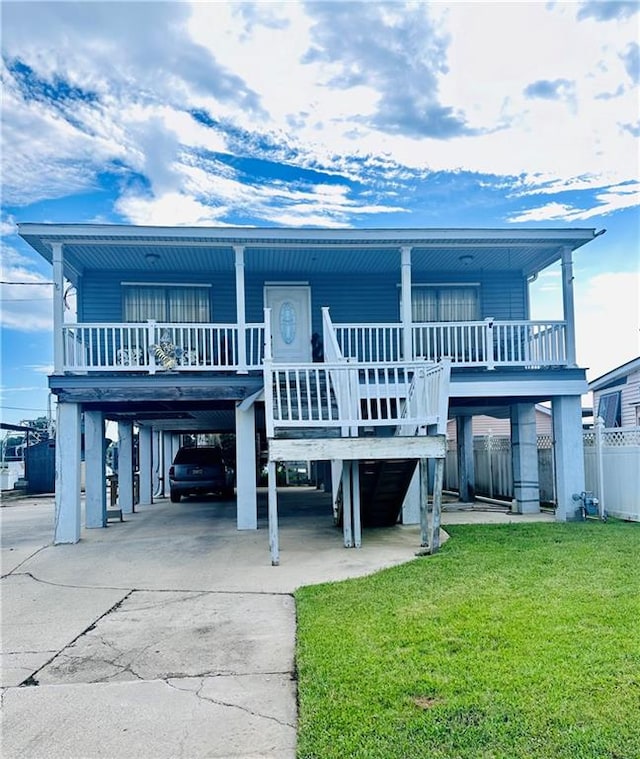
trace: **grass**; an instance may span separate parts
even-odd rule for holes
[[[468,758],[541,759],[638,759],[640,755],[640,525],[589,521],[577,524],[537,524],[449,527],[451,537],[439,554],[357,580],[304,588],[297,593],[298,627],[299,759],[420,759]]]

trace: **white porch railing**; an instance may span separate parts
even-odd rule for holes
[[[500,321],[485,319],[484,321],[416,323],[411,324],[413,355],[408,359],[414,361],[422,359],[436,362],[448,357],[454,366],[478,366],[493,369],[499,366],[520,366],[530,368],[567,365],[566,338],[566,323],[559,321]],[[324,320],[324,340],[327,345],[327,334],[333,332],[341,355],[365,363],[376,363],[403,360],[403,326],[399,324],[332,324],[327,311]]]
[[[247,324],[245,331],[245,362],[240,355],[239,348],[240,333],[237,324],[178,324],[147,322],[143,323],[106,323],[72,324],[63,326],[63,372],[127,372],[138,371],[152,373],[164,369],[179,371],[239,371],[262,368],[264,344],[264,324]]]
[[[397,363],[376,365],[347,362],[304,364],[275,364],[266,359],[264,368],[265,380],[265,405],[268,437],[273,437],[277,428],[340,428],[342,435],[358,435],[362,428],[383,426],[410,429],[413,435],[418,428],[434,425],[444,429],[447,417],[449,388],[449,362],[431,366],[424,363],[406,364]]]

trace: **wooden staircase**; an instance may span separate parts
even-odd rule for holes
[[[363,527],[382,527],[391,526],[397,523],[406,494],[418,462],[414,459],[392,459],[364,461],[359,462],[360,486],[360,503],[361,521]]]

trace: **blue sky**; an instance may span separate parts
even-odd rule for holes
[[[15,236],[15,224],[20,221],[158,224],[367,227],[436,227],[581,226],[607,229],[607,233],[575,254],[578,360],[592,378],[639,354],[640,244],[640,119],[640,5],[636,2],[456,2],[442,3],[310,2],[306,3],[2,2],[2,282],[2,294],[2,419],[11,423],[47,412],[47,377],[52,361],[50,267]],[[559,271],[552,266],[532,287],[532,318],[561,318]]]

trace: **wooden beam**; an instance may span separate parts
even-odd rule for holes
[[[325,460],[344,459],[431,458],[444,458],[446,454],[446,438],[443,434],[411,437],[367,438],[276,439],[269,439],[268,450],[269,461]]]

